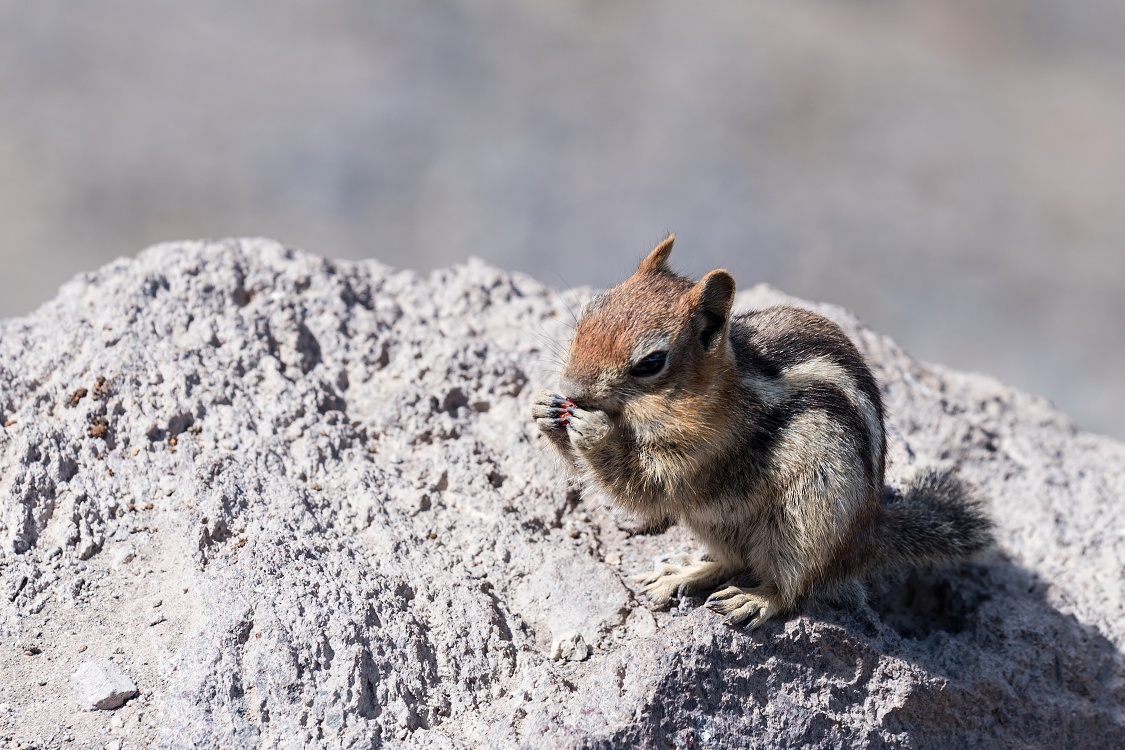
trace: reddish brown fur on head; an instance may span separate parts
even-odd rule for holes
[[[666,382],[667,378],[639,385],[628,377],[629,369],[650,350],[669,350],[669,367],[683,372],[698,372],[704,365],[703,359],[712,348],[701,343],[707,336],[715,340],[724,332],[734,292],[734,281],[726,271],[712,271],[698,284],[671,271],[667,263],[675,236],[670,234],[640,264],[636,272],[619,285],[592,299],[584,309],[575,331],[562,377],[565,395],[579,402],[596,403],[603,408],[611,408],[630,396],[650,391],[656,382]]]

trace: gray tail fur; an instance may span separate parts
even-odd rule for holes
[[[933,467],[920,470],[907,485],[903,492],[884,497],[875,530],[875,542],[881,553],[882,563],[892,565],[941,566],[964,560],[983,550],[993,543],[992,522],[985,513],[982,504],[970,487],[959,479],[950,469]]]

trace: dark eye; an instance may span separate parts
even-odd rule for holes
[[[630,371],[630,375],[638,377],[648,377],[658,374],[664,367],[668,353],[664,351],[657,351],[647,355],[633,366]]]

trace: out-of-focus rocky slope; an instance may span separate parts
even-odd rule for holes
[[[997,552],[957,570],[877,580],[871,606],[857,613],[815,609],[750,632],[726,627],[693,596],[662,612],[639,597],[631,575],[649,568],[653,556],[693,546],[684,530],[630,538],[600,504],[570,488],[527,416],[530,394],[552,382],[555,354],[581,293],[556,293],[532,279],[472,262],[425,277],[372,263],[330,262],[263,240],[165,244],[76,279],[30,317],[0,321],[0,732],[0,740],[47,747],[244,746],[409,747],[1114,747],[1125,734],[1122,646],[1125,642],[1125,446],[1076,431],[1051,405],[989,379],[920,364],[837,308],[819,308],[843,324],[871,360],[894,426],[892,477],[916,460],[949,459],[979,486],[999,527]],[[67,683],[85,661],[114,661],[140,692],[116,710],[82,712]],[[582,661],[551,660],[552,645],[576,633],[591,651]],[[761,286],[739,296],[743,308],[788,298]]]

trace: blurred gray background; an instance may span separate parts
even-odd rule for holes
[[[0,0],[0,316],[22,315],[46,300],[72,275],[162,240],[264,234],[328,257],[365,258],[426,270],[477,256],[556,285],[607,285],[622,277],[667,230],[677,231],[677,264],[692,274],[727,266],[743,285],[765,280],[799,296],[843,304],[922,358],[991,374],[1051,398],[1086,428],[1125,438],[1125,14],[1121,0],[733,1],[728,2],[467,0],[197,2]]]

